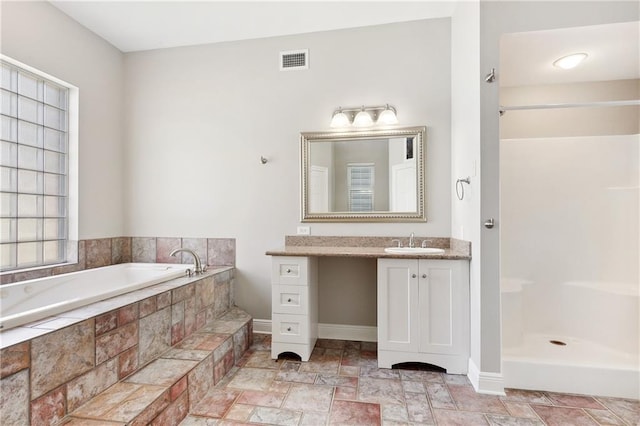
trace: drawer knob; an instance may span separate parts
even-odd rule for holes
[[[416,278],[418,276],[416,274],[412,274],[412,278]]]
[[[287,327],[287,331],[291,332],[289,331],[291,331],[291,327]]]
[[[289,298],[288,297],[287,302],[291,303],[289,302],[292,302],[292,300],[293,299]]]
[[[286,273],[291,273],[291,269],[289,267],[287,270],[286,268]]]
[[[427,274],[423,274],[422,277],[423,278],[427,278]]]

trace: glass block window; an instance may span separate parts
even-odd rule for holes
[[[12,270],[66,262],[68,233],[69,179],[68,131],[69,115],[69,88],[10,62],[1,60],[1,88],[0,219],[0,249],[2,270]]]
[[[374,180],[375,168],[373,163],[349,163],[347,166],[347,179],[349,202],[349,211],[356,212],[368,212],[373,211],[374,201]]]

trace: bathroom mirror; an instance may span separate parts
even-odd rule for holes
[[[424,199],[424,171],[425,127],[406,127],[392,129],[334,132],[302,132],[300,137],[301,147],[301,174],[302,178],[301,217],[302,222],[371,222],[426,221]]]

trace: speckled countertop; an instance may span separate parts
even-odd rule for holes
[[[471,242],[450,238],[433,238],[416,236],[414,240],[416,247],[420,246],[423,240],[428,240],[427,246],[444,249],[444,253],[430,254],[418,253],[404,254],[388,253],[384,251],[384,247],[395,247],[398,243],[391,240],[400,239],[404,247],[408,246],[408,237],[349,237],[327,236],[285,236],[285,246],[277,249],[268,250],[265,254],[273,256],[315,256],[348,257],[389,258],[414,258],[437,259],[450,259],[454,260],[471,258]]]

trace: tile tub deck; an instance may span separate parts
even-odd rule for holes
[[[31,425],[57,425],[68,415],[108,388],[136,373],[177,345],[201,331],[205,331],[210,324],[233,308],[233,283],[235,271],[231,266],[211,270],[200,276],[179,278],[69,311],[50,318],[0,333],[0,424]],[[251,325],[250,321],[244,330],[249,339]]]
[[[169,350],[140,370],[123,380],[108,388],[69,414],[61,423],[68,425],[86,425],[98,422],[103,425],[177,425],[231,369],[242,357],[251,344],[251,317],[239,309],[233,308]]]

